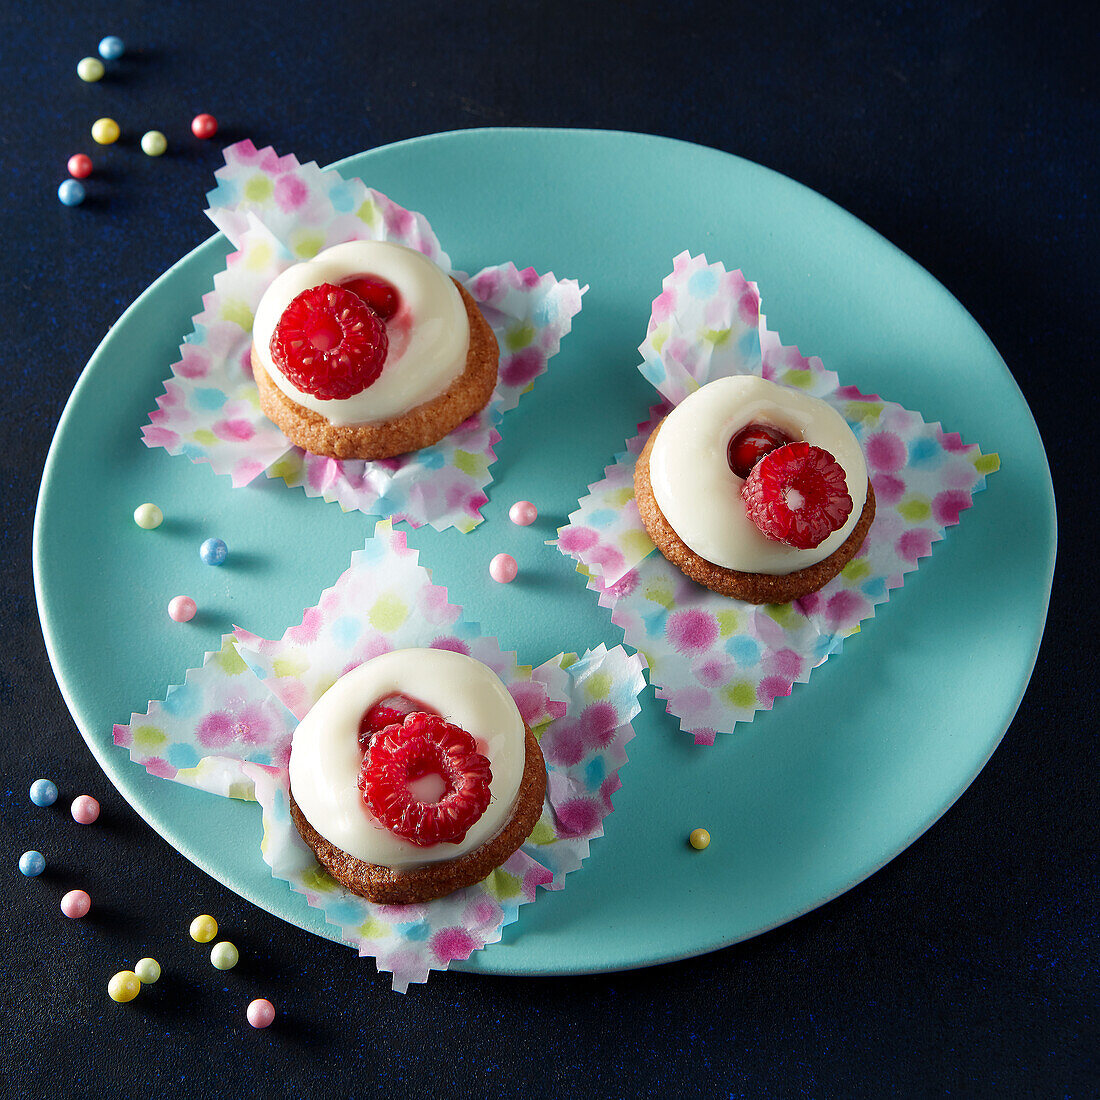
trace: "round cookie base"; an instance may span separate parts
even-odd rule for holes
[[[312,454],[342,459],[379,459],[392,457],[429,446],[438,441],[488,404],[497,382],[499,351],[495,335],[469,293],[455,281],[465,307],[471,335],[464,370],[443,393],[395,417],[363,425],[336,426],[320,414],[297,404],[278,387],[260,362],[255,343],[251,350],[251,363],[263,413],[280,428],[291,442]]]
[[[525,725],[525,765],[512,814],[500,832],[480,846],[455,859],[407,869],[397,869],[360,860],[323,838],[307,820],[291,794],[290,811],[295,827],[325,869],[349,890],[377,904],[412,904],[430,901],[481,881],[510,857],[529,836],[541,816],[547,781],[545,765],[539,746],[531,730]]]
[[[817,591],[840,572],[856,554],[862,545],[874,519],[876,504],[873,488],[868,479],[866,500],[857,524],[843,544],[830,555],[815,564],[788,574],[778,575],[739,571],[720,566],[696,554],[682,541],[664,515],[654,497],[650,479],[650,455],[661,424],[657,424],[636,462],[634,477],[635,494],[638,510],[647,533],[664,557],[691,579],[716,593],[756,604],[786,603]]]

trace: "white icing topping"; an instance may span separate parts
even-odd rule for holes
[[[339,678],[315,704],[294,732],[289,768],[292,793],[307,820],[328,841],[361,860],[398,869],[455,859],[493,838],[508,821],[517,796],[525,765],[525,728],[517,706],[501,680],[485,664],[464,655],[445,650],[407,648],[377,657]],[[490,804],[459,844],[446,842],[420,848],[385,829],[368,810],[357,784],[363,758],[358,742],[359,724],[367,708],[391,694],[406,694],[468,732],[491,764]]]
[[[365,424],[400,415],[444,392],[464,370],[469,342],[469,325],[463,301],[453,281],[435,264],[417,251],[390,242],[352,241],[325,249],[312,260],[291,266],[270,284],[258,305],[253,326],[253,340],[261,365],[280,389],[294,402],[323,416],[336,427]],[[303,291],[325,283],[339,284],[353,276],[370,274],[382,277],[395,286],[402,300],[398,312],[386,324],[389,347],[383,370],[375,382],[351,398],[323,400],[298,390],[273,363],[270,351],[270,340],[287,305]]]
[[[650,454],[650,475],[653,494],[659,508],[682,541],[699,556],[723,568],[782,576],[822,561],[841,546],[857,523],[866,499],[867,474],[864,456],[854,435],[842,416],[824,401],[755,376],[740,376],[712,381],[687,397],[664,419]],[[853,508],[846,524],[813,549],[801,550],[768,538],[749,520],[739,493],[744,480],[732,472],[727,461],[728,440],[745,426],[755,422],[777,427],[793,438],[826,449],[843,468]]]

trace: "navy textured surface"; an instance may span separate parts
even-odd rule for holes
[[[5,102],[2,195],[7,278],[2,304],[6,401],[0,424],[0,492],[4,537],[0,702],[3,708],[0,929],[5,947],[0,984],[0,1095],[41,1095],[49,1078],[75,1095],[248,1095],[252,1081],[278,1095],[653,1093],[764,1096],[1095,1095],[1097,1030],[1095,649],[1089,617],[1074,612],[1086,589],[1095,460],[1080,425],[1094,410],[1097,94],[1093,63],[1094,27],[1084,5],[956,3],[951,5],[797,4],[392,4],[195,3],[159,6],[89,0],[76,10],[52,0],[8,21],[0,80]],[[80,370],[113,320],[162,271],[212,233],[201,209],[222,144],[243,136],[322,163],[408,136],[481,125],[587,126],[651,132],[712,145],[781,171],[833,199],[910,254],[953,292],[993,339],[1030,403],[1047,446],[1058,500],[1062,545],[1047,634],[1031,687],[998,753],[943,822],[870,880],[811,915],[736,948],[652,970],[587,978],[524,980],[441,973],[403,998],[340,947],[273,920],[206,877],[143,824],[106,782],[73,725],[53,681],[36,621],[29,554],[35,492],[54,426]],[[219,974],[184,931],[197,912],[213,912],[243,955],[236,970]],[[159,959],[167,977],[125,1007],[106,999],[108,977],[148,953]],[[100,85],[79,82],[74,67],[109,32],[125,39],[128,51]],[[83,207],[65,208],[56,199],[68,156],[82,150],[97,162]],[[95,906],[85,921],[64,921],[56,903],[78,873]],[[253,1033],[242,1014],[253,996],[268,996],[279,1011],[273,1029]],[[123,123],[125,142],[103,149],[87,136],[92,120],[107,114]],[[96,826],[75,826],[67,806],[82,791],[103,803]],[[26,788],[43,774],[62,788],[54,807],[34,808]],[[193,139],[188,124],[202,110],[216,115],[222,128],[213,143]],[[15,864],[28,847],[48,855],[45,874],[24,880]],[[136,144],[151,127],[167,133],[169,153],[146,159]]]

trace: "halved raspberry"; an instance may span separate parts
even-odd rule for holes
[[[406,715],[401,723],[392,724],[375,736],[366,753],[358,781],[366,805],[375,818],[390,831],[416,845],[426,847],[441,842],[459,843],[489,805],[492,775],[488,759],[476,751],[475,742],[467,732],[437,716],[417,711]]]
[[[358,275],[342,281],[341,287],[354,293],[384,322],[390,320],[398,311],[400,304],[400,296],[395,285],[377,275]]]
[[[727,460],[731,470],[739,477],[746,478],[760,459],[777,448],[793,441],[792,437],[773,426],[760,423],[751,423],[743,428],[730,439],[727,448]]]
[[[385,362],[388,346],[385,326],[379,318],[358,296],[347,289],[330,284],[323,284],[306,290],[293,299],[283,312],[271,338],[270,349],[273,363],[297,389],[323,400],[348,398],[364,390],[378,378]]]
[[[406,715],[415,711],[430,714],[436,713],[423,704],[403,694],[393,694],[383,698],[365,712],[360,722],[358,739],[361,748],[365,751],[374,735],[393,724],[400,724]]]
[[[801,441],[784,445],[762,458],[752,470],[742,486],[741,493],[749,517],[762,533],[769,538],[800,549],[814,548],[845,524],[854,506],[848,491],[843,469],[828,451]]]

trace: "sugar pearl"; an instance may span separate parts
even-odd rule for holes
[[[212,566],[220,566],[226,561],[228,553],[226,544],[223,540],[216,538],[209,538],[201,544],[199,552],[201,560],[206,564]]]
[[[147,530],[155,529],[160,526],[164,518],[163,511],[154,503],[143,503],[134,512],[134,522],[140,527]]]
[[[39,851],[31,850],[23,853],[19,860],[18,865],[20,872],[27,877],[36,877],[42,874],[46,866],[45,858]]]
[[[152,984],[156,982],[161,976],[162,972],[160,964],[154,959],[149,956],[140,960],[134,967],[134,972],[143,985]]]
[[[63,914],[69,919],[80,919],[87,915],[91,907],[91,900],[89,894],[81,889],[75,889],[66,893],[61,900],[60,907]]]
[[[148,156],[153,157],[158,157],[164,154],[167,149],[167,140],[165,136],[162,132],[155,130],[147,131],[142,137],[141,142],[142,151]]]
[[[509,511],[509,518],[513,524],[526,527],[534,523],[538,516],[538,510],[532,502],[524,500],[514,503]]]
[[[93,169],[93,163],[90,157],[85,154],[75,154],[67,160],[67,170],[72,177],[76,179],[83,179],[89,176]]]
[[[114,119],[104,117],[96,120],[91,129],[91,135],[94,141],[102,145],[114,144],[120,136],[120,127]]]
[[[81,59],[77,66],[77,73],[79,78],[85,82],[98,82],[104,76],[105,68],[102,61],[97,58],[91,57],[86,57]]]
[[[697,850],[703,850],[710,844],[710,834],[706,829],[698,828],[689,833],[689,842],[692,847]]]
[[[495,556],[490,562],[489,571],[491,578],[498,583],[509,583],[515,579],[518,573],[518,567],[514,558],[510,555],[501,553]]]
[[[122,1003],[130,1002],[139,994],[141,987],[141,983],[134,971],[121,971],[112,977],[108,985],[108,994],[112,1000]]]
[[[123,41],[120,37],[113,35],[103,37],[99,43],[98,50],[101,57],[106,60],[116,60],[122,57],[125,50],[125,46]]]
[[[208,943],[216,937],[218,930],[218,922],[211,915],[203,914],[193,919],[189,928],[189,933],[192,939],[200,943]]]
[[[168,606],[169,617],[176,622],[188,622],[194,617],[197,611],[197,605],[192,598],[185,596],[177,596],[172,599]]]
[[[83,185],[76,179],[67,179],[59,185],[57,193],[59,201],[64,205],[71,207],[79,205],[86,199],[86,191]]]
[[[239,953],[235,945],[228,941],[220,941],[211,949],[210,960],[213,966],[219,970],[229,970],[236,966],[239,960]]]
[[[246,1014],[248,1022],[253,1028],[262,1029],[271,1025],[275,1017],[275,1008],[269,1000],[261,998],[252,1001],[248,1006]]]
[[[30,800],[35,806],[46,807],[51,805],[58,799],[58,790],[55,784],[47,779],[37,779],[31,785],[29,791]]]
[[[209,139],[216,135],[218,128],[217,120],[211,114],[203,113],[198,115],[192,120],[191,129],[195,137],[204,140]]]
[[[94,823],[98,819],[100,812],[100,805],[96,799],[88,795],[79,795],[73,802],[71,806],[71,813],[73,818],[77,823],[86,825]]]

